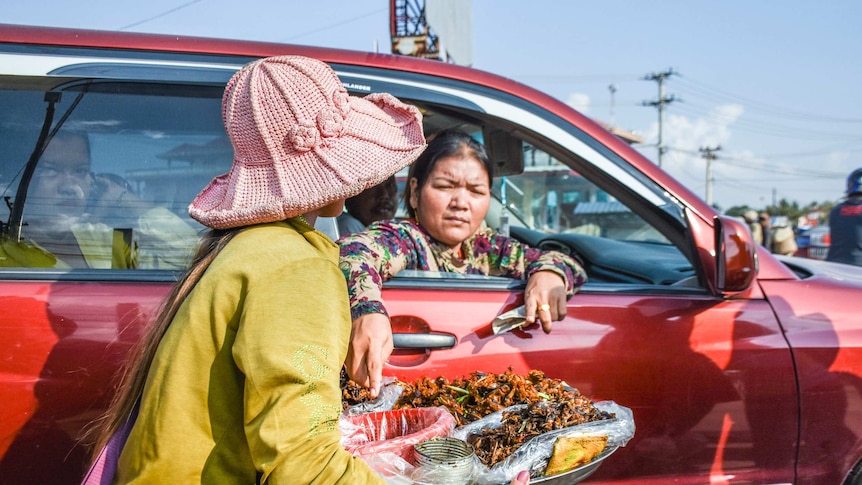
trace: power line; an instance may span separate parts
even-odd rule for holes
[[[355,17],[327,26],[304,32],[304,33],[293,35],[284,39],[285,40],[294,40],[309,35],[318,33],[338,27],[378,14],[385,11],[389,11],[389,7],[380,9]]]
[[[724,156],[719,159],[715,159],[716,162],[758,172],[778,173],[788,175],[809,178],[822,178],[826,179],[843,178],[845,174],[836,172],[832,172],[811,170],[802,170],[779,165],[760,163],[757,165],[753,165],[753,160],[749,159],[730,156]],[[693,156],[700,156],[702,152],[675,147],[668,147],[668,151],[676,152]]]
[[[826,138],[841,142],[851,142],[860,140],[860,136],[856,134],[836,132],[828,129],[818,130],[802,127],[794,127],[785,125],[761,123],[747,119],[743,116],[733,120],[734,129],[764,135],[791,138],[795,140],[805,139],[817,141],[822,141]],[[715,117],[714,109],[688,102],[678,107],[678,111],[684,114],[705,117]]]
[[[676,88],[697,93],[705,97],[721,100],[729,98],[746,103],[746,107],[754,107],[764,111],[773,113],[783,119],[794,117],[803,121],[816,121],[842,123],[862,123],[862,118],[854,118],[838,117],[822,115],[809,112],[799,111],[773,105],[758,100],[737,95],[690,79],[682,78],[681,80],[682,86],[677,85]],[[725,98],[713,95],[709,92],[717,93]]]
[[[807,157],[815,156],[828,155],[838,152],[845,152],[849,153],[862,152],[862,141],[856,141],[858,142],[842,143],[830,149],[825,149],[817,151],[801,152],[796,152],[780,154],[765,155],[761,155],[758,157],[767,160],[772,159],[781,159]],[[858,148],[854,146],[858,144]]]
[[[122,31],[142,24],[168,15],[172,13],[196,3],[197,3],[203,0],[193,0],[186,3],[161,13],[149,18],[124,26],[116,30]]]

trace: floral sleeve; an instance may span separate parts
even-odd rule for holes
[[[494,274],[515,278],[526,279],[536,272],[541,271],[553,271],[562,277],[566,283],[567,294],[570,298],[586,281],[586,274],[583,268],[571,257],[560,252],[536,249],[523,244],[513,238],[497,235],[488,236],[488,243],[479,243],[478,237],[474,245],[474,249],[487,244],[489,255],[490,274]]]
[[[399,221],[383,221],[370,225],[366,231],[345,236],[339,240],[340,250],[340,267],[347,281],[352,320],[368,313],[380,313],[387,314],[382,302],[381,293],[383,283],[403,269],[429,269],[427,245],[421,237],[417,237],[417,229],[411,224]]]
[[[525,245],[515,239],[497,234],[490,228],[482,227],[461,246],[460,251],[451,249],[433,240],[427,232],[411,220],[377,222],[368,227],[366,231],[348,235],[339,240],[340,250],[340,267],[347,281],[352,320],[369,313],[387,313],[383,305],[381,293],[383,283],[400,271],[406,269],[492,275],[525,280],[537,271],[553,271],[565,280],[568,296],[572,296],[586,281],[586,275],[582,267],[572,258],[560,252],[539,250]]]
[[[586,273],[582,267],[571,257],[560,252],[554,251],[545,251],[533,248],[528,248],[525,252],[525,258],[528,262],[527,267],[527,273],[528,277],[536,272],[547,270],[552,271],[560,275],[566,281],[567,289],[567,296],[572,297],[586,281]]]

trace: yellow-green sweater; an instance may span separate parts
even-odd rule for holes
[[[353,457],[342,448],[337,423],[341,408],[339,372],[347,350],[351,326],[345,280],[338,267],[338,247],[324,235],[295,218],[284,222],[256,225],[243,230],[221,251],[183,304],[159,346],[147,380],[138,418],[120,458],[116,483],[172,483],[251,484],[256,482],[297,484],[384,483],[359,459]]]

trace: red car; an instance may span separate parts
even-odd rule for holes
[[[384,290],[397,346],[385,373],[408,380],[421,376],[464,376],[473,371],[538,370],[565,381],[596,400],[611,400],[634,411],[635,438],[606,459],[589,480],[595,483],[738,483],[859,484],[862,446],[862,272],[856,268],[800,258],[780,258],[761,250],[741,223],[718,214],[701,199],[611,133],[558,100],[516,82],[489,73],[439,62],[380,54],[252,42],[0,25],[0,186],[6,203],[0,204],[0,330],[0,482],[78,484],[84,470],[85,450],[76,442],[87,423],[100,414],[112,396],[113,374],[177,277],[201,227],[187,216],[186,205],[212,177],[226,171],[232,160],[219,113],[223,85],[240,66],[260,56],[301,54],[328,61],[354,96],[383,90],[422,108],[428,133],[457,124],[481,137],[500,169],[487,224],[496,228],[507,214],[512,235],[534,246],[565,251],[581,261],[590,280],[569,302],[567,317],[547,336],[536,326],[494,336],[491,320],[521,304],[523,287],[519,281],[412,272],[392,279]],[[39,193],[43,173],[69,181],[86,176],[88,190],[117,190],[117,207],[72,206],[87,190],[69,195]],[[88,166],[73,170],[50,161],[43,143],[72,131],[86,134]],[[91,237],[70,242],[95,253],[82,260],[65,259],[62,245],[39,245],[37,236],[64,224]],[[146,221],[123,205],[131,200],[154,216]]]

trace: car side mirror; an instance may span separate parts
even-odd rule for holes
[[[719,216],[714,219],[715,238],[716,278],[716,288],[723,293],[733,293],[745,291],[750,288],[756,275],[758,267],[756,244],[747,227],[742,222],[729,217]]]

